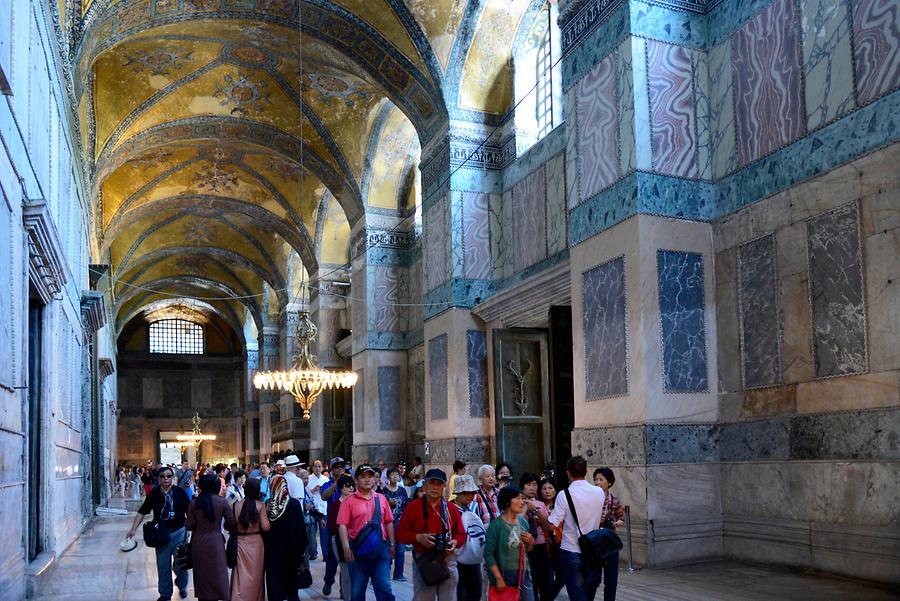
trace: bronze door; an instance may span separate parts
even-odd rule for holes
[[[497,460],[509,462],[514,468],[516,476],[527,470],[540,474],[543,468],[551,459],[547,333],[543,330],[531,329],[493,330],[493,362]]]

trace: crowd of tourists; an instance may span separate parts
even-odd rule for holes
[[[321,592],[326,598],[337,592],[343,601],[363,601],[370,586],[378,601],[393,601],[392,582],[406,582],[405,559],[411,553],[414,601],[491,600],[552,601],[564,587],[571,601],[593,600],[602,583],[604,601],[615,601],[620,543],[614,529],[622,525],[623,508],[610,490],[616,480],[611,468],[596,468],[589,482],[586,459],[572,456],[565,465],[566,478],[559,494],[554,472],[514,474],[510,464],[483,465],[470,472],[464,462],[455,461],[450,478],[441,468],[426,469],[418,457],[411,466],[362,463],[354,467],[341,457],[304,464],[293,453],[280,460],[252,465],[159,465],[123,470],[125,482],[140,473],[140,484],[123,485],[121,493],[133,496],[137,485],[143,501],[125,538],[132,539],[148,514],[153,519],[143,525],[144,542],[156,549],[159,601],[187,597],[188,569],[193,569],[194,593],[200,601],[298,601],[300,590],[314,586],[308,563],[320,559],[326,564]]]

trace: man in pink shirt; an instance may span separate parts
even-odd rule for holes
[[[390,568],[395,548],[395,538],[392,512],[386,497],[374,491],[378,473],[371,465],[363,464],[356,469],[357,491],[342,502],[337,517],[338,532],[344,551],[344,558],[348,563],[351,580],[351,601],[365,601],[367,584],[371,578],[377,601],[394,601],[390,580]]]

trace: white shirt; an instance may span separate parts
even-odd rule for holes
[[[581,533],[585,534],[598,528],[602,522],[604,507],[605,495],[602,488],[593,485],[584,480],[575,480],[570,483],[568,489],[572,499],[581,528]],[[555,527],[563,523],[563,535],[560,548],[566,551],[580,554],[580,548],[578,544],[579,530],[569,510],[568,500],[564,491],[560,491],[556,498],[554,508],[549,520]]]
[[[286,471],[284,477],[287,484],[290,497],[298,500],[302,503],[305,497],[305,493],[302,480],[292,471]]]
[[[323,474],[318,476],[314,473],[310,473],[307,485],[310,490],[320,487],[329,481],[329,478]],[[312,494],[314,504],[316,508],[320,513],[325,514],[327,513],[327,503],[321,498],[321,488],[320,490]]]

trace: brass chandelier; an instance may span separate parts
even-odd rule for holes
[[[329,389],[350,388],[356,384],[358,377],[354,371],[335,371],[320,369],[315,356],[310,353],[309,347],[319,331],[310,318],[308,310],[300,310],[297,328],[297,336],[299,347],[289,371],[262,371],[255,374],[253,380],[254,388],[262,390],[272,390],[277,389],[290,393],[302,409],[304,419],[310,420],[310,410],[320,394]]]
[[[194,424],[193,431],[187,434],[181,434],[177,435],[176,440],[183,446],[192,446],[199,447],[202,442],[216,440],[216,434],[202,434],[200,427],[201,419],[197,411],[191,421]]]

